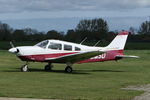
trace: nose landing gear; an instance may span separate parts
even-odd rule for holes
[[[26,62],[26,64],[22,66],[21,67],[21,71],[24,72],[28,72],[29,68],[28,67],[28,62]]]

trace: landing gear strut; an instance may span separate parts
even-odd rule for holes
[[[24,72],[28,72],[28,62],[26,62],[26,64],[21,67],[21,71]]]
[[[47,71],[51,71],[53,67],[53,66],[50,62],[47,66],[46,64],[44,70]]]

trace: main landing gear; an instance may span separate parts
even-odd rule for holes
[[[71,66],[73,65],[71,63],[67,63],[67,65],[65,69],[65,72],[68,73],[72,73],[73,70]],[[45,64],[44,70],[47,71],[51,71],[53,67],[54,66],[50,63],[46,65]]]
[[[26,64],[22,66],[21,67],[21,71],[24,72],[28,72],[29,68],[28,70],[28,62],[26,62]]]
[[[47,71],[51,71],[53,67],[54,66],[50,63],[46,65],[45,64],[44,70]]]
[[[72,67],[68,66],[65,68],[65,72],[67,73],[71,73],[73,71]]]
[[[65,68],[65,72],[68,73],[72,73],[73,70],[71,66],[72,66],[72,63],[67,63],[67,67]]]

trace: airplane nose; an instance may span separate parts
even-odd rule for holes
[[[20,51],[16,48],[12,48],[8,50],[10,53],[18,53]]]

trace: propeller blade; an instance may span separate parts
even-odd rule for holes
[[[10,44],[13,49],[14,47],[14,46],[11,40],[10,43]]]

